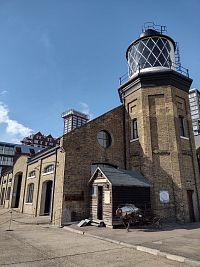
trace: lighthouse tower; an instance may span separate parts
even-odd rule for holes
[[[176,44],[172,38],[166,35],[166,27],[150,24],[146,24],[142,33],[139,38],[131,43],[126,52],[126,57],[128,64],[128,75],[127,79],[119,88],[119,95],[125,110],[125,135],[126,169],[138,169],[151,182],[151,205],[154,212],[166,218],[175,219],[180,222],[199,221],[200,184],[191,120],[189,105],[188,93],[192,81],[189,77],[188,71],[180,66],[180,62],[177,62],[177,53]]]

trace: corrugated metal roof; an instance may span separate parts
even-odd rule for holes
[[[150,184],[144,176],[139,172],[134,170],[130,171],[126,170],[118,169],[111,167],[100,166],[96,169],[101,169],[99,170],[103,173],[113,186],[129,186],[146,187],[150,187]]]

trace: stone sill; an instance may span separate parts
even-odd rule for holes
[[[35,178],[37,176],[29,176],[31,177],[27,177],[27,179]]]
[[[181,139],[189,140],[189,138],[184,136],[180,136]]]
[[[137,139],[131,139],[130,142],[131,143],[139,140],[139,138],[135,138]]]
[[[49,171],[51,172],[43,173],[42,172],[42,176],[48,175],[49,174],[53,174],[55,172],[53,171]]]

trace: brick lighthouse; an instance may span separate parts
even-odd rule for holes
[[[151,205],[154,211],[161,216],[175,218],[180,222],[199,221],[199,215],[200,189],[200,183],[190,114],[188,94],[192,81],[186,69],[182,68],[179,61],[177,63],[177,48],[176,44],[172,38],[166,35],[166,27],[146,24],[142,33],[139,38],[131,43],[126,52],[126,57],[128,64],[128,78],[125,83],[121,84],[118,90],[120,97],[125,109],[125,140],[127,169],[138,169],[151,182]]]

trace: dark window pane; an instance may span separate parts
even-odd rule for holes
[[[137,119],[133,119],[131,123],[131,139],[137,139],[138,137],[138,132],[137,123]]]
[[[185,132],[184,117],[183,116],[179,116],[179,124],[180,136],[185,136]]]
[[[160,51],[156,45],[153,50],[153,53],[157,58],[160,53]]]

